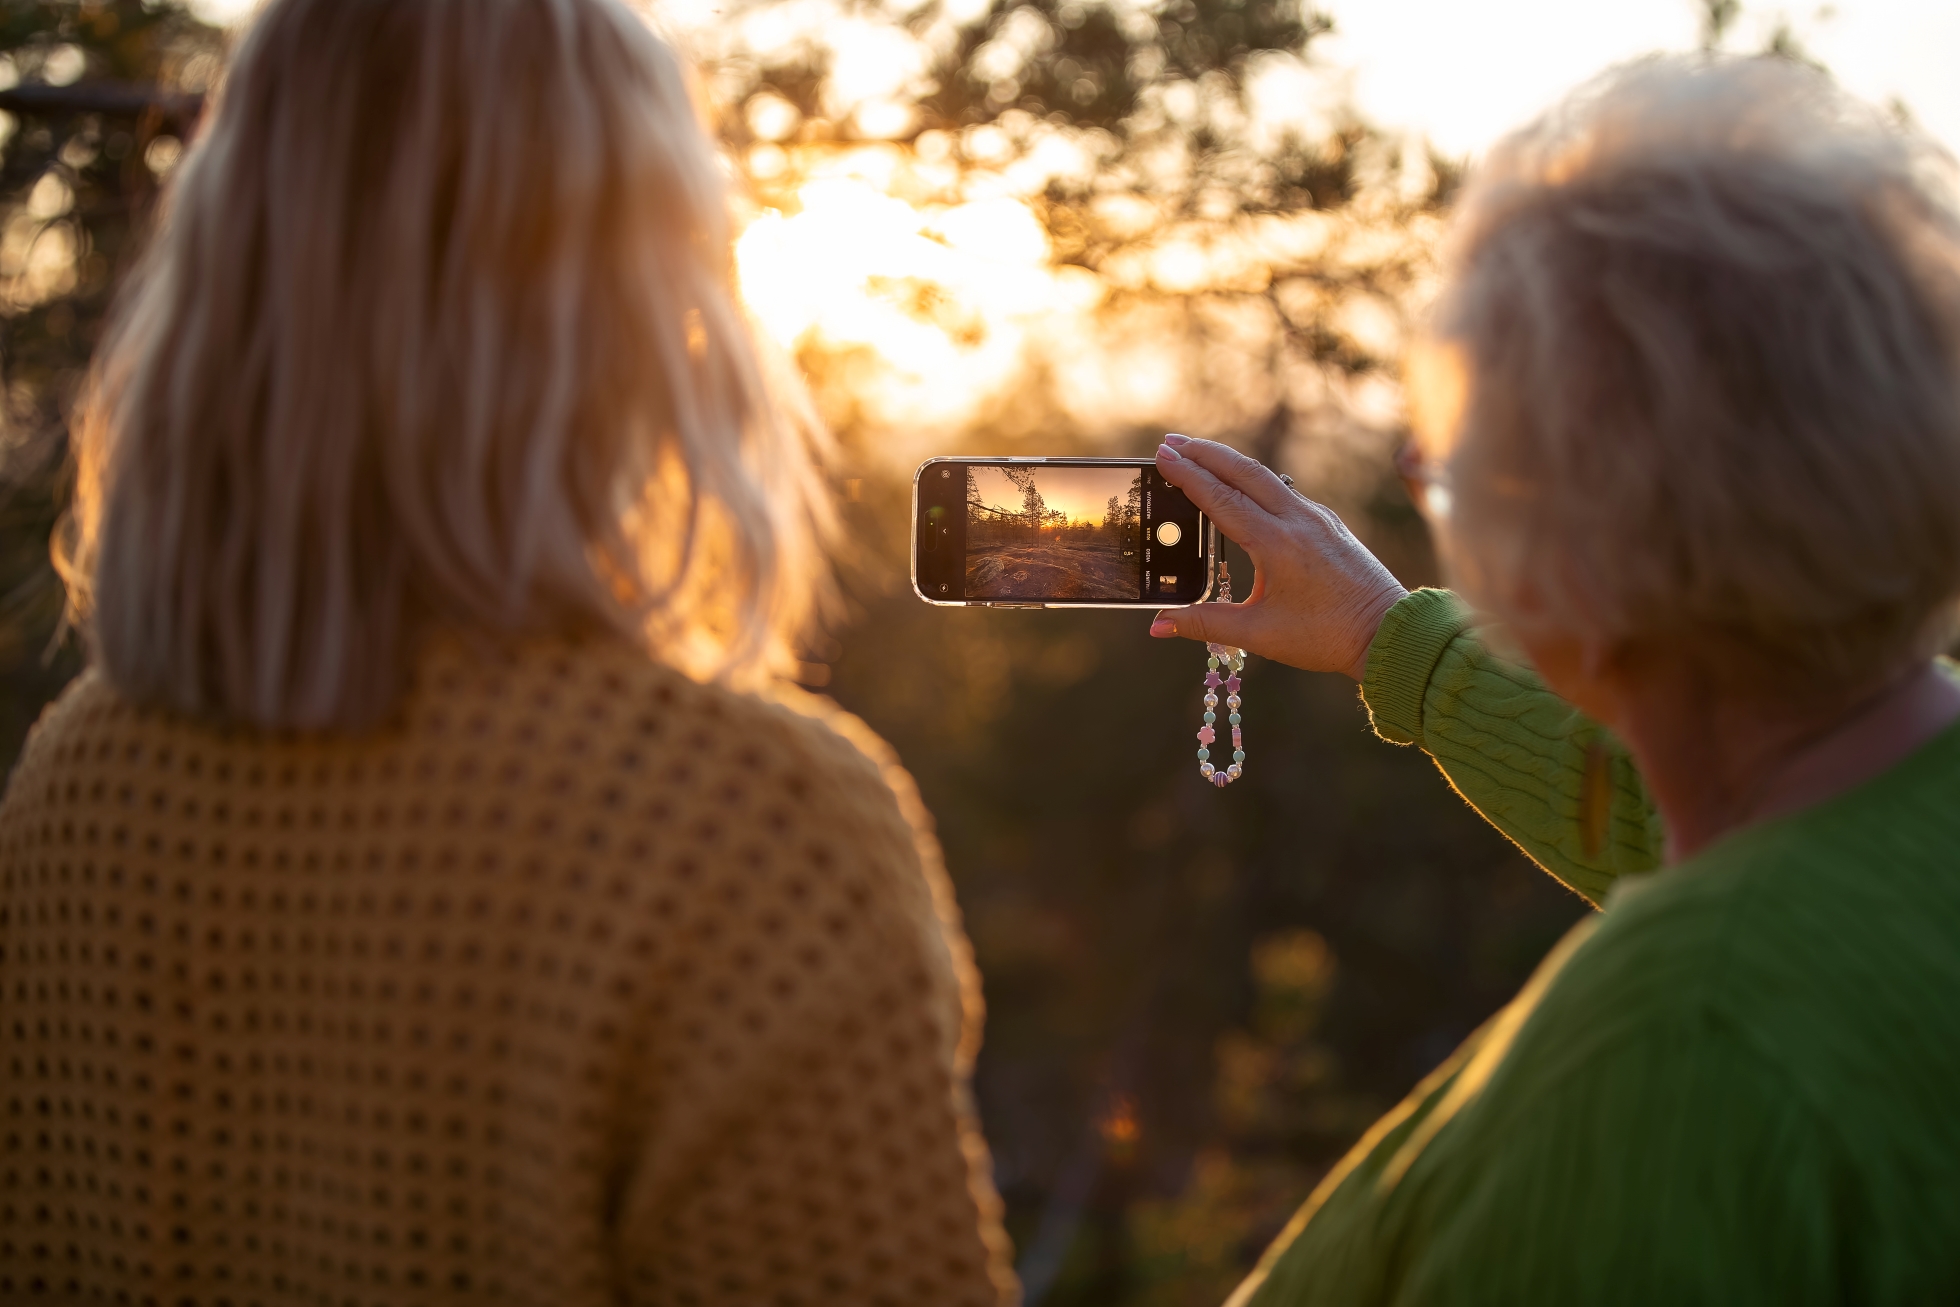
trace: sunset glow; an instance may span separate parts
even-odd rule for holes
[[[1081,268],[1049,266],[1048,236],[1028,206],[1005,196],[949,206],[915,207],[857,176],[815,178],[795,190],[800,212],[765,212],[746,229],[736,248],[744,296],[764,328],[787,348],[813,343],[832,351],[863,347],[896,372],[923,416],[953,417],[1011,378],[1021,366],[1029,325],[1051,315],[1085,313],[1103,297],[1102,282]]]
[[[1046,466],[1037,468],[1034,481],[1048,510],[1065,513],[1069,522],[1101,526],[1106,520],[1109,499],[1122,503],[1141,473],[1137,467]],[[984,504],[1010,512],[1019,512],[1023,506],[1023,492],[997,468],[975,467],[969,472]]]

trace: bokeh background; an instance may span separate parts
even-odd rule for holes
[[[803,679],[856,711],[900,750],[933,809],[985,979],[989,1020],[977,1091],[1031,1302],[1206,1307],[1222,1300],[1316,1181],[1368,1124],[1512,993],[1582,907],[1470,812],[1422,755],[1374,741],[1352,685],[1254,660],[1246,679],[1248,777],[1221,793],[1195,775],[1202,651],[1145,638],[1145,614],[932,610],[907,593],[908,474],[928,454],[1147,453],[1167,429],[1232,441],[1333,505],[1409,586],[1438,579],[1428,539],[1393,470],[1404,427],[1395,361],[1435,279],[1438,241],[1467,163],[1496,132],[1599,65],[1650,48],[1769,49],[1789,58],[1842,60],[1852,85],[1939,130],[1960,122],[1960,85],[1946,75],[1960,32],[1952,5],[1869,0],[1837,10],[1746,10],[1734,0],[1647,0],[1611,5],[1360,0],[1330,12],[1280,0],[684,0],[657,17],[696,61],[738,199],[743,289],[761,324],[801,365],[840,444],[838,482],[853,528],[845,614],[804,653]],[[113,294],[220,67],[234,0],[0,0],[0,748],[8,766],[37,712],[79,668],[46,555],[67,477],[65,422]]]

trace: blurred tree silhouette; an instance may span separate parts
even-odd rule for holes
[[[1349,508],[1376,498],[1401,419],[1387,365],[1397,356],[1460,168],[1413,143],[1368,129],[1315,72],[1311,44],[1332,27],[1326,15],[1288,0],[1183,0],[1161,7],[1054,0],[996,0],[961,14],[945,1],[903,10],[838,7],[831,22],[781,19],[785,6],[754,0],[690,39],[705,62],[732,156],[757,207],[794,216],[841,176],[902,199],[923,216],[925,238],[958,247],[961,234],[936,229],[983,205],[1022,207],[1039,223],[1045,265],[1082,305],[1028,311],[1018,323],[971,307],[971,290],[933,268],[881,269],[850,292],[943,338],[949,354],[979,360],[995,351],[1001,333],[1026,328],[1028,366],[983,400],[984,418],[934,416],[947,438],[984,430],[995,449],[1019,441],[1115,447],[1165,425],[1243,437]],[[876,340],[827,337],[823,329],[788,333],[831,421],[875,461],[890,457],[894,431],[926,425],[880,395],[895,369]],[[1127,403],[1140,371],[1154,371],[1172,403]],[[882,76],[866,77],[857,48],[878,50]]]
[[[1198,81],[1218,73],[1237,82],[1255,52],[1298,50],[1328,25],[1323,17],[1274,0],[1184,0],[1156,21],[1078,2],[995,0],[984,13],[964,25],[933,67],[937,89],[920,105],[935,121],[961,125],[988,121],[1014,105],[1038,114],[1056,113],[1072,123],[1128,132],[1147,92],[1174,80]]]
[[[47,560],[66,460],[65,416],[77,393],[116,284],[138,251],[141,227],[162,178],[178,158],[200,92],[219,70],[219,32],[195,20],[174,0],[7,0],[0,7],[0,286],[0,362],[4,367],[4,425],[0,430],[0,658],[7,696],[0,712],[0,755],[11,760],[38,709],[80,666],[75,648],[55,645],[62,600]]]
[[[748,50],[721,61],[723,97],[763,111],[732,117],[732,140],[782,139],[797,119],[806,139],[830,140],[841,134],[916,140],[922,134],[1004,124],[1020,136],[1035,122],[1081,134],[1107,165],[1096,181],[1105,190],[1112,174],[1140,189],[1170,192],[1187,205],[1224,198],[1207,192],[1211,182],[1235,187],[1230,203],[1248,209],[1332,208],[1351,198],[1355,186],[1353,148],[1364,134],[1356,123],[1330,134],[1284,133],[1274,140],[1254,140],[1247,97],[1262,68],[1301,60],[1313,38],[1333,29],[1327,16],[1288,0],[1179,0],[1164,8],[1050,0],[991,0],[983,11],[962,17],[941,2],[894,17],[892,22],[918,40],[919,69],[903,116],[883,115],[895,131],[865,117],[841,127],[829,116],[854,107],[834,94],[835,48],[818,41],[794,40],[758,56]],[[766,111],[779,103],[794,111],[795,119]],[[972,161],[996,162],[989,149]]]

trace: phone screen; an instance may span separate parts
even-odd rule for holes
[[[967,599],[996,600],[1062,599],[1132,601],[1142,597],[1142,578],[1137,563],[1141,547],[1143,471],[1134,467],[969,465],[964,469],[966,534],[964,592]]]
[[[1104,606],[1165,605],[1195,602],[1209,589],[1209,561],[1202,522],[1194,507],[1145,460],[1054,459],[1050,460],[933,460],[920,470],[915,570],[920,596],[936,602]]]

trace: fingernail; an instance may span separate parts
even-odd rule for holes
[[[1164,443],[1174,446],[1181,446],[1190,442],[1191,438],[1185,435],[1172,433],[1174,434],[1167,434],[1164,438]]]
[[[1150,636],[1159,638],[1175,636],[1176,632],[1175,622],[1170,617],[1159,617],[1154,620],[1150,629]]]
[[[1180,461],[1180,455],[1168,444],[1160,445],[1156,455],[1157,459],[1164,461]]]

